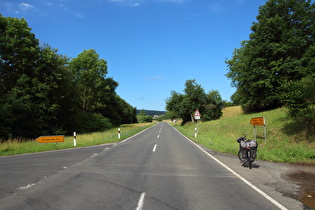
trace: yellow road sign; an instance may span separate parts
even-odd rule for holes
[[[251,119],[250,122],[253,126],[258,126],[265,125],[265,118],[263,117],[255,117]]]
[[[37,142],[44,143],[62,142],[64,142],[64,136],[62,135],[56,135],[54,136],[41,136],[36,139]]]

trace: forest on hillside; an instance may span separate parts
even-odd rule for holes
[[[85,50],[76,57],[71,59],[65,55],[58,54],[58,50],[46,44],[42,44],[31,31],[26,20],[9,17],[3,17],[0,13],[0,138],[3,142],[9,139],[35,138],[41,135],[70,134],[75,131],[82,133],[105,130],[121,124],[133,123],[137,122],[136,109],[120,97],[115,91],[119,83],[112,78],[107,78],[107,61],[99,57],[97,52],[93,49]]]
[[[166,113],[166,111],[162,111],[150,110],[143,110],[144,112],[148,115],[154,117],[152,116],[158,115],[159,116],[167,114]],[[135,113],[139,114],[140,114],[140,113],[142,110],[136,110],[138,111]]]
[[[314,1],[308,0],[270,0],[259,8],[259,13],[256,20],[251,27],[252,32],[249,36],[250,39],[242,42],[241,47],[235,50],[231,59],[227,60],[228,72],[226,75],[232,81],[232,85],[237,88],[231,98],[234,103],[241,105],[245,113],[258,112],[273,109],[284,106],[288,108],[288,115],[292,117],[305,128],[308,134],[314,132],[315,124],[315,15],[315,5]]]

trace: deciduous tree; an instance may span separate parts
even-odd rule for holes
[[[259,14],[257,17],[258,22],[254,23],[251,28],[250,40],[242,42],[241,48],[235,50],[232,59],[226,61],[229,71],[226,76],[232,80],[232,85],[237,88],[237,97],[246,112],[260,111],[277,107],[283,105],[280,99],[280,97],[284,90],[283,85],[288,82],[300,79],[314,71],[314,68],[309,66],[310,59],[305,59],[305,54],[307,54],[315,41],[315,5],[309,0],[270,0],[264,5],[259,8]]]
[[[96,104],[96,96],[98,92],[99,87],[104,83],[105,77],[107,73],[107,64],[105,60],[99,58],[99,56],[93,48],[89,50],[85,50],[81,53],[75,58],[71,60],[69,64],[69,68],[72,72],[74,81],[77,85],[80,96],[82,110],[87,112],[92,111]]]
[[[207,121],[220,118],[222,114],[223,101],[220,96],[218,91],[210,91],[207,95],[201,85],[197,84],[195,80],[187,80],[185,84],[184,94],[178,93],[174,91],[171,92],[171,96],[166,101],[166,109],[172,116],[172,118],[179,118],[183,119],[182,124],[184,124],[189,121],[194,119],[193,114],[197,108],[202,114],[202,120]]]

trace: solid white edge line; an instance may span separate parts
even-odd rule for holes
[[[138,210],[142,210],[144,203],[144,199],[146,194],[147,193],[143,192],[140,197],[137,208],[135,209]]]
[[[240,179],[245,183],[256,191],[268,200],[278,207],[283,210],[288,210],[288,209],[261,190],[250,182],[227,166],[223,163],[207,152],[197,144],[191,140],[172,126],[171,127],[173,128],[179,133],[186,138],[189,142],[193,144],[202,151],[217,162],[222,166],[232,173]]]
[[[157,145],[156,143],[153,149],[153,152],[155,152]]]

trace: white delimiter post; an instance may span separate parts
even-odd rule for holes
[[[74,132],[73,136],[74,134],[74,147],[76,147],[76,132]]]
[[[197,127],[195,127],[195,139],[197,136]]]
[[[120,128],[118,128],[118,139],[120,139]]]

